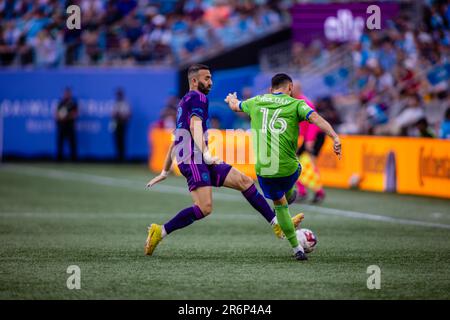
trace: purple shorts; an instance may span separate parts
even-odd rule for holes
[[[178,167],[185,178],[186,178],[190,192],[200,187],[206,186],[210,186],[219,187],[223,186],[225,180],[229,172],[233,167],[225,163],[209,165],[204,164],[193,164],[195,163],[187,164],[182,163],[178,165]]]

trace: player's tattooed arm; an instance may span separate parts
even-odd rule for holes
[[[236,112],[242,112],[242,111],[239,106],[239,105],[241,102],[242,101],[238,100],[236,92],[235,91],[232,95],[230,92],[224,100],[229,106],[231,110],[235,111]]]
[[[173,161],[174,142],[172,142],[165,159],[164,166],[162,172],[157,176],[152,179],[147,183],[146,188],[152,187],[154,185],[164,180],[168,177]]]
[[[327,121],[316,112],[313,112],[309,117],[308,121],[316,125],[322,130],[329,136],[333,139],[334,144],[333,148],[336,155],[341,159],[341,142],[339,137],[332,127],[329,123],[328,121]]]
[[[202,151],[203,156],[203,160],[208,164],[218,164],[222,162],[218,157],[212,156],[205,142],[203,128],[202,123],[202,119],[194,115],[191,117],[190,128],[191,135],[193,138],[194,142],[198,149]]]

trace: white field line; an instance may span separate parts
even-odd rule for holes
[[[89,174],[72,172],[63,170],[41,168],[23,165],[8,165],[1,166],[0,171],[4,171],[33,176],[45,177],[63,180],[67,180],[92,183],[100,185],[121,187],[144,190],[144,186],[141,184],[132,180],[121,178],[114,178]],[[423,221],[404,219],[397,218],[385,215],[379,215],[361,212],[330,208],[306,205],[302,204],[300,205],[294,204],[293,207],[304,209],[322,214],[364,220],[393,223],[397,224],[446,229],[450,229],[450,225]],[[161,184],[149,190],[149,192],[167,193],[187,196],[190,197],[186,187],[169,186]],[[237,194],[214,193],[214,200],[218,200],[238,202],[244,201],[241,195]],[[243,215],[239,215],[241,218]]]
[[[356,219],[360,219],[376,221],[395,223],[399,224],[408,225],[413,225],[418,226],[440,228],[446,229],[450,229],[450,225],[446,224],[435,223],[415,220],[410,220],[397,218],[389,216],[372,214],[354,211],[350,211],[338,209],[305,205],[301,205],[301,207],[307,210],[324,214],[344,217]]]

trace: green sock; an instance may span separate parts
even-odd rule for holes
[[[278,223],[292,247],[294,248],[298,247],[299,244],[296,235],[294,224],[292,223],[291,216],[289,212],[289,209],[287,205],[275,205],[275,210]]]

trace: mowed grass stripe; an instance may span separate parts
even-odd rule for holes
[[[140,188],[152,174],[142,168],[140,177],[136,168],[129,166],[119,169],[98,165],[99,170],[81,164],[72,166],[52,165],[56,169],[65,168],[73,173],[80,171],[89,174],[130,179],[138,188],[117,187],[63,178],[23,175],[0,171],[0,210],[5,216],[0,215],[0,299],[268,299],[449,299],[450,233],[445,229],[418,227],[308,212],[305,226],[315,232],[319,240],[317,249],[309,255],[310,261],[300,264],[291,258],[291,250],[288,242],[276,239],[270,227],[242,198],[238,201],[215,201],[213,215],[171,235],[161,243],[153,257],[145,256],[143,252],[147,226],[151,222],[160,223],[166,221],[182,208],[191,204],[191,199],[176,193],[147,192]],[[331,190],[326,204],[334,208],[397,214],[396,209],[405,201],[402,196]],[[66,286],[68,275],[66,271],[69,265],[78,265],[82,271],[82,290],[69,290]],[[368,265],[378,265],[381,269],[381,290],[369,290],[366,286]],[[421,206],[420,213],[436,210],[446,213],[445,203],[419,197],[414,203]],[[185,186],[183,178],[173,178],[167,181],[180,187]],[[383,203],[380,207],[368,208],[366,200]],[[413,205],[409,205],[398,217],[405,219]],[[217,193],[228,192],[240,197],[238,192],[221,189]],[[349,203],[348,208],[339,204]],[[234,218],[225,218],[230,213]]]
[[[83,173],[79,173],[63,170],[40,168],[31,166],[19,165],[8,165],[2,166],[0,170],[20,174],[66,180],[70,179],[74,181],[84,182],[102,185],[112,187],[122,187],[145,191],[144,186],[140,186],[139,182],[127,179],[101,176]],[[438,228],[450,230],[450,225],[441,223],[436,223],[416,220],[402,219],[385,215],[379,215],[362,212],[323,207],[307,205],[303,205],[294,204],[291,208],[300,210],[305,209],[321,214],[338,216],[353,219],[359,219],[373,221],[392,223],[415,226],[433,228]],[[164,185],[158,185],[150,190],[153,192],[174,194],[191,197],[185,188],[176,186]],[[214,193],[214,200],[227,201],[242,202],[242,196],[238,195],[222,193]]]
[[[168,213],[157,213],[151,212],[151,214],[147,213],[129,213],[125,212],[121,213],[114,213],[98,212],[100,213],[93,212],[89,213],[81,212],[63,212],[59,213],[39,212],[0,212],[0,218],[31,218],[54,219],[112,219],[110,218],[119,219],[149,219],[149,217],[154,218],[166,218]],[[226,213],[215,215],[214,219],[224,220],[247,219],[254,220],[259,219],[255,213],[254,215],[247,213]]]

